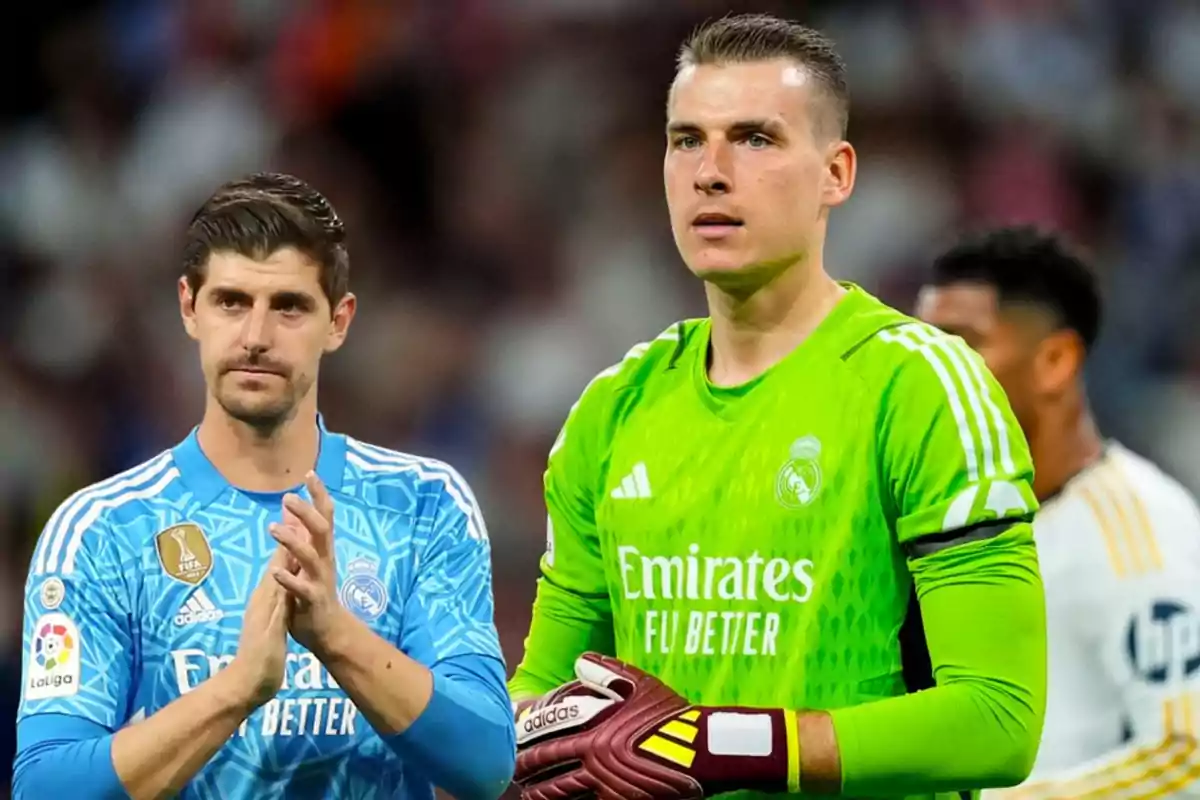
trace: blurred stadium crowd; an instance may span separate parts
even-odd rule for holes
[[[113,0],[22,4],[2,33],[16,71],[6,80],[0,141],[0,676],[6,710],[18,695],[21,590],[30,549],[46,517],[69,492],[160,451],[199,421],[202,381],[175,302],[179,232],[196,205],[227,177],[266,168],[295,172],[326,192],[347,222],[360,314],[346,349],[326,364],[321,404],[330,425],[370,441],[451,461],[469,478],[485,507],[494,547],[498,623],[512,663],[520,653],[545,526],[539,486],[545,455],[569,407],[591,375],[679,317],[703,313],[703,298],[674,253],[662,197],[663,104],[677,42],[698,20],[730,11],[763,10],[792,16],[831,33],[848,63],[853,101],[851,136],[861,157],[857,193],[834,218],[827,266],[903,308],[910,304],[932,250],[964,227],[990,221],[1034,221],[1063,228],[1088,250],[1103,278],[1111,310],[1090,378],[1105,431],[1155,459],[1200,491],[1200,170],[1200,5],[1190,0],[895,0],[792,3],[664,0]]]

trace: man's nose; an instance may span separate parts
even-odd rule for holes
[[[242,333],[242,344],[245,349],[253,353],[261,353],[270,349],[272,324],[269,309],[265,306],[255,305],[246,317]]]
[[[729,193],[732,189],[732,168],[728,143],[718,141],[714,141],[707,144],[698,165],[695,180],[695,187],[697,191],[707,195],[717,195]]]

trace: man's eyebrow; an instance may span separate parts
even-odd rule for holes
[[[694,123],[685,121],[672,121],[668,123],[666,130],[668,134],[697,134],[701,133],[700,127]]]
[[[727,127],[727,132],[735,137],[758,132],[773,134],[779,134],[781,126],[777,120],[763,118],[759,119],[738,120]],[[667,129],[667,134],[687,134],[698,135],[702,133],[701,127],[693,122],[681,120],[669,122]]]
[[[760,132],[771,134],[775,134],[779,132],[781,128],[780,124],[777,120],[769,119],[751,119],[749,120],[739,121],[730,126],[729,131],[735,135],[743,135]]]
[[[219,285],[212,285],[209,292],[211,296],[223,299],[246,299],[250,298],[250,293],[240,288],[217,284]]]
[[[316,307],[316,300],[314,296],[304,291],[292,290],[284,290],[272,294],[271,301],[273,305],[283,305],[290,304],[302,309],[310,310]]]
[[[317,304],[316,297],[308,292],[300,290],[281,290],[270,293],[270,302],[272,306],[277,306],[290,304],[302,308],[308,309],[315,308]],[[236,287],[224,285],[213,285],[210,290],[211,297],[221,300],[251,301],[253,297],[249,291]]]

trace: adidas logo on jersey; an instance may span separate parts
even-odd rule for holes
[[[641,499],[650,498],[652,494],[645,462],[638,462],[633,468],[630,474],[626,475],[618,486],[612,490],[611,496],[616,499]]]
[[[196,624],[217,621],[224,617],[224,612],[216,607],[202,589],[197,589],[188,599],[174,619],[175,625],[181,627]]]

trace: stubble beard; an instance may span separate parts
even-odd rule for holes
[[[284,390],[276,397],[262,399],[257,402],[246,402],[242,399],[225,392],[218,392],[216,398],[219,405],[229,417],[251,428],[262,438],[269,438],[295,415],[298,399],[295,394],[294,388],[289,381]]]

